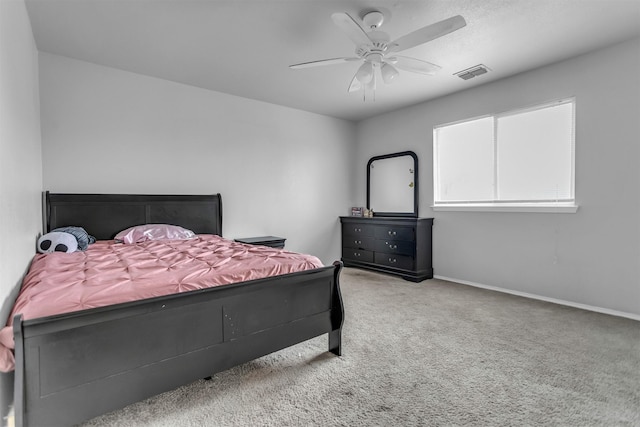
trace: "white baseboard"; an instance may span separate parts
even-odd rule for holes
[[[553,303],[591,311],[640,321],[640,315],[636,314],[618,311],[605,308],[587,305],[538,295],[502,288],[491,286],[469,281],[446,277],[444,276],[434,275],[434,278],[485,289],[524,297]]]

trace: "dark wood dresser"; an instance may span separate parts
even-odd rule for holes
[[[346,217],[340,217],[342,228],[342,261],[346,267],[356,267],[398,275],[407,280],[418,282],[433,277],[432,258],[432,234],[433,218],[359,217]]]

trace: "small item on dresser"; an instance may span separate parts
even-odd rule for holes
[[[351,216],[358,217],[363,217],[364,212],[364,208],[362,207],[352,207],[351,210]]]

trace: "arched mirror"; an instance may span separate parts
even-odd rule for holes
[[[417,155],[411,151],[396,153],[372,157],[367,164],[367,208],[373,211],[375,216],[418,217],[418,162]]]

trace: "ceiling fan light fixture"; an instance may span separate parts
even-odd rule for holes
[[[383,81],[387,84],[391,83],[399,74],[399,72],[390,64],[385,62],[381,67],[381,73]]]
[[[372,80],[373,76],[373,65],[371,62],[365,61],[359,68],[355,76],[357,80],[363,84],[367,84]]]

